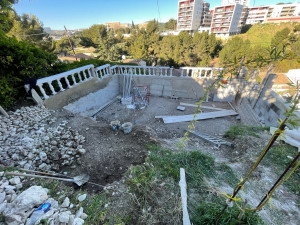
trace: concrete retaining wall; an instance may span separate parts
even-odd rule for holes
[[[86,116],[92,116],[96,113],[98,112],[99,108],[110,101],[118,95],[120,91],[119,90],[119,80],[117,76],[109,76],[105,78],[104,78],[98,82],[104,84],[102,85],[106,84],[106,86],[100,89],[95,92],[91,93],[64,107],[66,109],[74,113],[81,114],[79,115]]]
[[[191,78],[173,77],[169,77],[147,76],[133,76],[134,81],[136,85],[150,85],[150,91],[152,96],[161,96],[166,97],[175,96],[181,98],[199,99],[199,98],[203,97],[204,93],[204,89],[212,82],[207,79]],[[123,76],[120,76],[121,91],[123,84]]]
[[[93,92],[97,91],[106,87],[111,79],[111,77],[107,77],[100,80],[96,78],[93,78],[93,79],[86,82],[78,85],[70,89],[68,89],[63,92],[61,92],[44,101],[44,105],[48,108],[54,110],[62,108],[67,105]]]

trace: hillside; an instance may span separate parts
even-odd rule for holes
[[[289,28],[293,32],[294,28],[297,24],[298,23],[283,23],[277,24],[271,23],[267,23],[265,24],[257,24],[253,25],[245,34],[236,35],[242,38],[244,40],[250,40],[252,46],[257,45],[259,45],[263,47],[269,47],[272,39],[277,32],[280,31],[285,28]]]

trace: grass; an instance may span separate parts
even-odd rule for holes
[[[263,162],[266,165],[271,167],[275,169],[276,174],[281,174],[290,163],[292,161],[291,157],[294,158],[298,153],[298,149],[292,146],[285,144],[279,144],[281,145],[273,146],[269,152],[266,156]],[[300,182],[300,169],[298,168],[287,181],[282,184],[287,187],[293,192],[300,197],[300,188],[299,190]]]
[[[250,136],[259,137],[259,135],[258,133],[265,130],[269,130],[269,127],[252,126],[240,125],[233,125],[235,126],[231,126],[228,131],[224,134],[224,138],[225,137],[232,139],[233,139],[239,136],[244,136],[248,135]]]
[[[177,192],[179,192],[178,184],[180,177],[180,168],[185,168],[188,191],[188,194],[194,196],[189,198],[189,209],[192,224],[214,224],[216,216],[221,210],[225,203],[225,199],[216,192],[214,187],[207,183],[207,179],[212,179],[216,180],[216,183],[223,183],[224,182],[230,185],[235,185],[238,181],[232,169],[225,164],[216,164],[213,158],[198,151],[175,153],[169,150],[162,149],[156,146],[148,146],[149,154],[144,165],[134,167],[130,170],[128,184],[132,192],[136,193],[141,205],[148,203],[151,203],[149,192],[151,192],[154,183],[158,181],[172,179],[176,185]],[[218,224],[263,224],[257,213],[246,213],[241,222],[236,220],[240,211],[234,206],[233,208],[229,208],[221,218]],[[174,191],[174,187],[170,184],[170,188]]]

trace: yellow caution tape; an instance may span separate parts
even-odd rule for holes
[[[227,197],[227,198],[232,200],[236,202],[237,201],[242,201],[242,199],[240,198],[235,198],[237,197],[231,198],[233,197],[226,194],[227,193],[223,193],[221,194]]]

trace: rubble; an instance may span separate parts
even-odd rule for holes
[[[79,157],[87,152],[82,146],[86,139],[76,131],[67,126],[67,121],[64,121],[59,124],[55,124],[56,118],[51,116],[51,111],[42,106],[36,106],[34,107],[23,107],[14,112],[10,112],[8,117],[0,116],[0,164],[7,167],[10,166],[14,166],[26,169],[37,169],[45,171],[59,171],[61,166],[75,166],[75,163],[80,163]]]
[[[51,204],[50,210],[40,217],[38,221],[34,224],[38,224],[43,219],[47,219],[47,224],[56,225],[63,223],[66,224],[83,224],[85,219],[87,218],[87,214],[84,213],[84,210],[81,206],[77,211],[73,208],[73,204],[70,205],[70,201],[67,196],[64,201],[61,205],[55,199],[51,198],[48,194],[49,190],[40,186],[32,186],[22,192],[17,189],[16,185],[22,185],[22,181],[23,181],[20,177],[16,177],[9,179],[2,177],[0,181],[0,213],[4,216],[5,220],[8,225],[13,225],[28,224],[32,212],[38,207],[43,204],[47,202]]]

